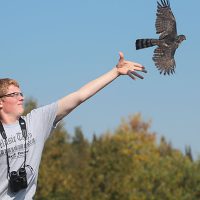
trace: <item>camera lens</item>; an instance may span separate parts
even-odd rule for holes
[[[19,171],[19,176],[25,176],[26,175],[26,171],[25,168],[20,168]]]
[[[20,188],[20,183],[18,179],[18,173],[16,171],[12,171],[10,175],[10,182],[9,180],[11,191],[14,192],[18,192]]]
[[[18,175],[16,171],[12,171],[11,174],[11,178],[15,179],[15,177],[16,179]]]
[[[20,180],[21,188],[27,188],[27,181],[26,172],[25,168],[20,168],[19,170],[19,174]]]

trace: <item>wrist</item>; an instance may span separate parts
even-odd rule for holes
[[[113,69],[113,71],[116,75],[117,77],[121,75],[118,69],[118,65],[116,65]]]

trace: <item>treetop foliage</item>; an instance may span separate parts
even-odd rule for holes
[[[80,127],[76,127],[72,137],[66,130],[63,123],[60,123],[46,143],[43,153],[42,160],[40,167],[37,191],[35,198],[37,200],[128,200],[200,200],[200,164],[199,160],[193,160],[191,149],[188,145],[184,155],[180,150],[176,149],[162,136],[159,142],[155,134],[150,131],[151,121],[145,122],[142,118],[141,114],[138,113],[125,120],[124,119],[114,132],[107,132],[98,137],[95,134],[91,143],[86,139]],[[26,104],[28,112],[32,108],[37,106],[37,102],[31,101]]]

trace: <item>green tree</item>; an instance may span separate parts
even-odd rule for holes
[[[38,104],[37,106],[37,101],[35,99],[31,98],[27,98],[26,100],[25,98],[25,103],[24,107],[25,107],[23,115],[25,115],[31,111],[32,110],[36,108],[37,108]]]
[[[70,145],[68,141],[68,134],[65,130],[62,123],[60,123],[50,137],[46,143],[44,149],[40,168],[39,175],[38,185],[36,198],[34,199],[43,200],[54,199],[59,200],[63,200],[70,196],[70,191],[68,190],[71,179],[71,177],[69,171],[69,166],[68,166],[70,159]]]
[[[193,160],[191,149],[189,147],[184,155],[180,150],[174,148],[164,137],[157,141],[156,133],[150,131],[151,121],[145,122],[139,113],[128,118],[128,121],[124,120],[114,132],[107,132],[98,137],[94,135],[93,141],[90,143],[84,138],[84,134],[80,127],[75,128],[74,137],[70,138],[62,123],[56,129],[45,145],[39,176],[38,187],[35,199],[42,200],[86,200],[119,200],[123,199],[128,200],[189,200],[200,200],[200,160]]]

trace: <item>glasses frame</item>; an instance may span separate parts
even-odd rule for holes
[[[14,92],[0,96],[0,98],[7,97],[12,97],[16,98],[20,96],[23,97],[24,96],[22,92]]]

